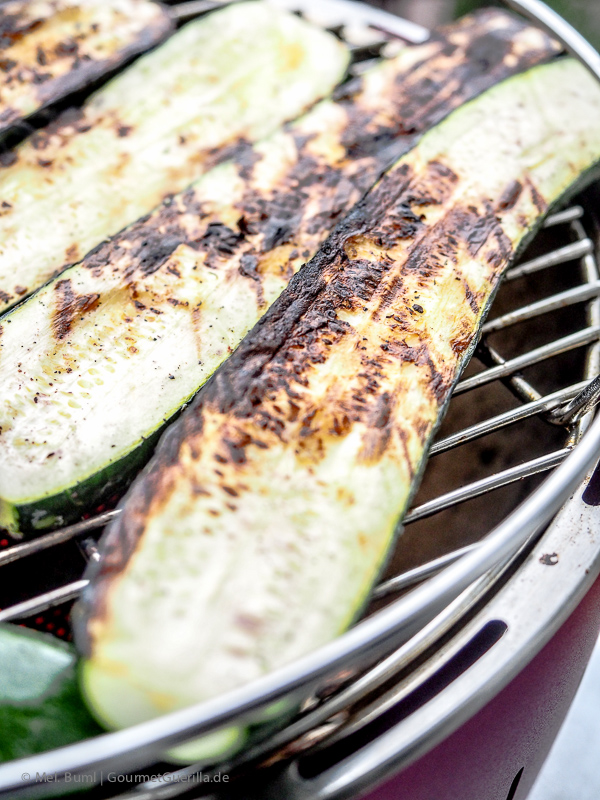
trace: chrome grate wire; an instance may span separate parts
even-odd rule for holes
[[[600,370],[600,275],[596,261],[594,240],[586,228],[584,208],[578,204],[550,216],[543,227],[558,233],[561,243],[507,271],[504,284],[547,270],[579,269],[581,282],[525,304],[485,322],[476,357],[485,368],[463,379],[455,389],[454,396],[490,387],[501,380],[519,400],[519,405],[436,439],[430,451],[430,458],[455,450],[459,459],[461,447],[493,433],[502,432],[534,416],[564,428],[563,446],[465,484],[412,507],[403,522],[407,526],[537,474],[547,472],[561,463],[581,438],[591,419],[590,407],[597,397],[580,396]],[[300,753],[322,742],[329,744],[349,735],[379,716],[413,689],[416,679],[409,674],[379,696],[376,692],[431,647],[460,620],[461,616],[487,593],[507,568],[504,561],[472,584],[408,642],[362,674],[340,674],[339,684],[305,702],[301,714],[286,728],[238,757],[229,766],[234,773],[268,757],[272,760]],[[505,359],[489,341],[492,336],[527,321],[538,320],[541,325],[545,316],[563,308],[586,303],[586,325],[579,330]],[[0,568],[43,553],[68,542],[77,543],[86,560],[96,556],[93,536],[119,513],[115,509],[29,541],[17,542],[0,552]],[[542,395],[520,372],[554,358],[586,347],[585,367],[580,380]],[[362,17],[350,25],[327,25],[349,41],[355,56],[353,75],[372,63],[374,54],[393,56],[397,40],[376,28],[366,28]],[[372,594],[375,601],[384,600],[430,577],[480,546],[475,541],[384,579]],[[32,597],[0,610],[0,622],[23,619],[76,598],[88,582],[78,579],[39,593],[32,587]],[[192,0],[171,7],[180,22],[225,4],[208,0]],[[162,798],[165,785],[143,783],[120,797]],[[399,20],[395,34],[410,40],[422,40],[422,33]],[[185,791],[187,784],[172,781],[169,796]],[[197,764],[172,773],[174,777],[193,774],[198,768]],[[358,703],[362,712],[358,718],[352,711]],[[303,1],[285,4],[303,8]],[[319,5],[308,1],[309,11]]]

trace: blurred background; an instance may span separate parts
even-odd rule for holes
[[[450,20],[480,6],[496,4],[485,0],[368,0],[371,4],[391,11],[428,27]],[[596,47],[600,50],[600,0],[546,0],[547,3],[567,19],[587,37]]]

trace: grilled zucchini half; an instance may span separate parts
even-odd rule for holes
[[[348,50],[337,38],[291,15],[258,1],[234,4],[186,26],[155,51],[149,53],[92,96],[82,109],[70,110],[3,158],[4,167],[0,169],[0,311],[40,286],[56,271],[77,261],[101,241],[148,212],[169,194],[180,190],[205,171],[218,154],[214,151],[243,137],[251,141],[264,136],[329,93],[346,73]]]
[[[81,697],[76,676],[76,654],[71,646],[50,636],[10,625],[1,625],[0,633],[0,761],[7,761],[41,752],[99,734],[101,730],[89,713]]]
[[[381,174],[421,133],[462,102],[515,71],[549,58],[557,49],[546,36],[506,14],[490,10],[452,25],[425,45],[406,49],[400,56],[371,70],[337,101],[324,101],[304,118],[256,146],[240,145],[230,162],[218,166],[187,191],[170,199],[149,217],[132,226],[62,274],[0,321],[0,523],[14,532],[43,529],[73,519],[114,492],[146,460],[162,425],[190,398],[246,334],[335,225]],[[480,53],[488,53],[483,67]]]
[[[510,78],[459,109],[425,135],[413,150],[400,159],[292,280],[277,301],[164,436],[145,472],[132,484],[119,516],[100,541],[101,559],[87,571],[91,581],[76,611],[76,642],[86,656],[82,671],[84,691],[96,716],[110,727],[122,727],[225,693],[322,645],[345,630],[360,612],[389,551],[399,521],[416,486],[433,431],[476,340],[478,330],[502,274],[554,204],[595,173],[600,157],[600,86],[578,62],[566,58]]]
[[[2,73],[0,77],[0,135],[16,123],[46,106],[92,83],[134,56],[156,44],[168,34],[172,26],[168,12],[157,3],[146,0],[54,0],[11,0],[0,5],[0,41]]]

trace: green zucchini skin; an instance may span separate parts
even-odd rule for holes
[[[172,22],[165,8],[146,0],[113,0],[83,3],[78,0],[11,0],[0,5],[0,40],[2,44],[2,73],[0,77],[0,135],[22,119],[92,83],[138,54],[160,42],[172,30]]]
[[[552,57],[557,47],[543,34],[502,12],[488,10],[451,25],[424,46],[408,48],[396,58],[373,69],[335,100],[324,101],[308,115],[255,146],[241,143],[223,164],[66,271],[0,321],[0,428],[0,524],[15,534],[52,527],[73,520],[120,489],[149,454],[159,431],[233,350],[332,229],[395,159],[451,110],[502,78]]]
[[[169,194],[183,189],[209,167],[217,149],[243,138],[253,141],[268,134],[288,119],[293,119],[332,90],[344,75],[348,61],[348,50],[337,38],[291,15],[256,0],[227,7],[184,26],[160,47],[146,55],[98,91],[79,109],[70,110],[4,157],[0,170],[0,312],[33,291],[59,270],[81,259],[90,249],[152,209]]]
[[[76,672],[77,656],[72,647],[50,636],[10,625],[1,625],[0,630],[0,762],[24,757],[72,743],[98,734],[102,731],[89,713],[81,697]]]
[[[76,643],[86,656],[82,669],[83,689],[93,712],[106,724],[119,728],[227,692],[324,644],[345,630],[359,612],[380,570],[419,475],[432,434],[469,353],[502,272],[551,207],[575,185],[591,175],[600,161],[600,87],[579,63],[566,58],[506,80],[451,114],[399,161],[335,231],[165,435],[146,471],[133,483],[118,517],[100,540],[101,560],[87,571],[91,582],[76,611]]]

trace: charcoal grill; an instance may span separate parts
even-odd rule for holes
[[[600,518],[594,504],[600,503],[600,478],[591,472],[600,451],[600,420],[593,422],[593,409],[600,394],[600,275],[596,258],[600,228],[598,187],[593,187],[572,204],[550,217],[523,260],[507,272],[474,358],[457,387],[446,420],[436,440],[417,502],[404,519],[405,530],[387,575],[375,591],[365,618],[344,636],[308,656],[226,696],[129,729],[0,766],[0,793],[20,794],[33,788],[21,775],[85,776],[102,786],[94,790],[95,796],[148,799],[185,795],[248,798],[333,799],[356,796],[417,761],[474,716],[518,674],[554,635],[584,597],[600,573]],[[272,0],[336,32],[349,43],[355,56],[351,70],[358,74],[375,59],[393,56],[402,40],[420,43],[429,37],[425,29],[352,0]],[[251,721],[259,711],[284,698],[300,710],[283,730],[272,732],[243,753],[221,764],[196,764],[179,770],[161,763],[161,754],[170,746],[236,721]],[[38,557],[51,560],[58,547],[70,547],[86,560],[98,558],[94,536],[117,512],[110,510],[77,524],[1,550],[0,567],[8,570]],[[0,621],[22,621],[64,606],[78,596],[86,581],[72,575],[46,591],[33,580],[26,588],[27,598],[0,610]],[[600,57],[539,0],[517,0],[507,3],[550,30],[600,78]],[[172,8],[181,21],[223,5],[211,0],[190,0]],[[533,779],[521,769],[497,799],[516,798]],[[190,779],[200,771],[205,778],[228,774],[228,785]],[[55,783],[36,784],[37,795],[57,790]],[[585,662],[584,656],[572,679],[573,691]],[[106,780],[109,774],[130,777],[120,782]],[[476,798],[466,786],[461,800]],[[160,773],[168,778],[147,781],[147,776]]]

